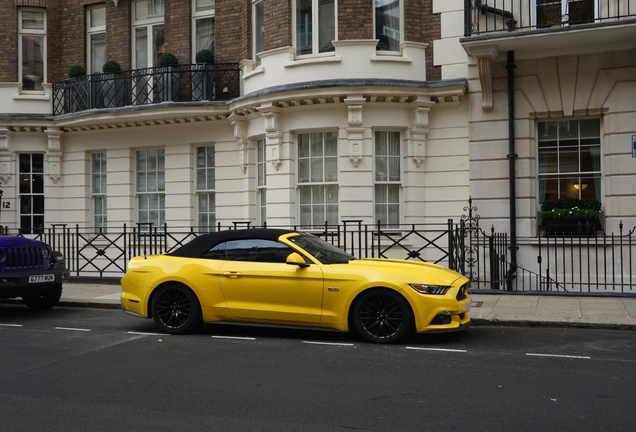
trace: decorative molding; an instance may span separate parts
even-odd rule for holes
[[[348,120],[347,134],[347,138],[349,145],[349,158],[353,165],[356,169],[363,158],[363,153],[362,149],[363,145],[363,133],[365,129],[362,126],[363,122],[362,113],[363,105],[367,100],[362,96],[348,96],[344,101],[347,105]]]
[[[264,121],[264,126],[266,133],[266,144],[268,160],[269,160],[276,171],[278,171],[282,163],[281,156],[281,116],[276,107],[275,108],[271,103],[265,104],[257,109],[262,113]]]
[[[473,50],[471,53],[478,61],[478,66],[480,82],[482,90],[482,110],[491,110],[493,106],[492,70],[492,62],[496,60],[499,52],[495,46],[487,46],[485,47]]]
[[[47,157],[47,172],[53,183],[57,183],[57,182],[61,176],[61,158],[63,153],[61,150],[61,136],[63,132],[56,128],[48,128],[45,130],[48,140],[48,149],[46,153]]]
[[[9,150],[9,146],[11,134],[11,131],[5,128],[0,128],[0,182],[7,184],[12,175],[11,165],[13,153]]]
[[[245,117],[233,114],[229,116],[232,127],[234,127],[234,137],[238,143],[239,151],[239,167],[244,174],[246,174],[248,167],[247,146],[248,142],[247,137],[247,122]]]
[[[429,99],[421,98],[417,98],[419,99],[412,103],[411,117],[412,121],[412,126],[408,128],[407,139],[409,142],[410,156],[418,169],[425,159],[426,155],[425,147],[426,143],[426,136],[429,130],[429,114],[431,108],[435,103]]]

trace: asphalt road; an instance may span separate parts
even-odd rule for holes
[[[636,341],[634,332],[614,330],[478,327],[453,335],[418,335],[403,344],[386,346],[365,343],[350,335],[333,332],[209,325],[196,335],[178,336],[159,335],[151,321],[127,316],[121,311],[62,307],[36,314],[23,306],[0,304],[0,431],[265,431],[553,431],[633,431],[636,418]]]

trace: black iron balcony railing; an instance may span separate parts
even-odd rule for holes
[[[636,0],[464,0],[465,30],[465,37],[498,32],[521,30],[537,30],[550,28],[600,23],[629,19],[636,19]]]
[[[240,72],[238,64],[220,64],[197,64],[146,68],[107,74],[94,74],[76,78],[68,79],[63,82],[53,84],[53,114],[58,115],[95,109],[154,104],[166,102],[221,101],[232,100],[240,95]]]

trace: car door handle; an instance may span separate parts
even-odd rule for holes
[[[239,272],[229,271],[231,272],[224,272],[224,276],[230,277],[233,278],[241,276],[241,273]]]

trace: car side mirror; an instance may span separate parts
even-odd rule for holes
[[[286,263],[290,265],[294,265],[298,266],[302,268],[310,266],[308,265],[299,253],[295,252],[294,252],[287,256]]]

